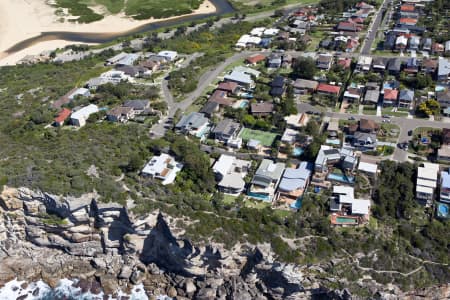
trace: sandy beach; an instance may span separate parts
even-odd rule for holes
[[[11,54],[5,53],[6,50],[18,43],[29,38],[37,36],[43,32],[56,31],[78,32],[101,33],[116,33],[125,32],[137,27],[154,22],[168,20],[175,18],[139,20],[134,20],[126,16],[122,13],[115,15],[109,15],[97,22],[86,24],[76,24],[69,22],[59,22],[59,17],[55,15],[54,8],[46,4],[44,0],[0,0],[0,14],[2,17],[0,21],[0,65],[13,64],[15,63],[26,55],[37,54],[47,50],[52,50],[72,44],[79,44],[78,42],[74,42],[58,40],[41,42],[21,51]],[[205,0],[198,9],[189,15],[199,14],[208,14],[216,12],[216,8],[209,0]]]

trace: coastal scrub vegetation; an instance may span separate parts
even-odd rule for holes
[[[90,2],[87,2],[83,0],[56,0],[54,5],[55,7],[68,9],[68,13],[72,16],[76,16],[78,18],[70,18],[70,22],[87,23],[98,21],[104,18],[103,14],[96,13],[91,7],[100,5],[106,8],[107,13],[116,14],[124,11],[126,15],[133,17],[135,19],[143,20],[153,18],[159,19],[191,13],[194,10],[198,8],[203,1],[201,0],[130,0],[126,1],[122,0],[94,0]]]

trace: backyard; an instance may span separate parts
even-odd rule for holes
[[[241,132],[239,136],[241,138],[245,141],[247,141],[251,139],[256,140],[258,140],[262,145],[267,147],[271,147],[273,143],[277,136],[277,134],[269,132],[265,132],[263,131],[244,128]]]

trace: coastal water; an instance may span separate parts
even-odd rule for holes
[[[23,281],[14,280],[7,283],[4,287],[0,289],[0,300],[9,300],[13,299],[30,300],[54,300],[58,299],[71,300],[101,300],[105,299],[114,300],[119,300],[123,297],[130,300],[149,300],[142,284],[135,286],[129,294],[119,291],[117,293],[116,297],[109,296],[105,297],[103,292],[99,289],[87,291],[77,285],[78,281],[76,280],[62,279],[59,282],[57,287],[53,289],[42,281],[27,283]],[[162,295],[157,298],[159,300],[170,300],[172,298]]]
[[[37,43],[52,40],[63,40],[84,43],[104,43],[112,41],[117,38],[134,34],[146,32],[159,29],[164,27],[175,26],[183,23],[200,20],[212,16],[219,16],[235,12],[230,3],[226,0],[209,0],[216,8],[216,12],[208,14],[204,14],[190,15],[157,22],[145,24],[128,31],[112,33],[98,33],[76,32],[57,31],[47,32],[43,32],[38,36],[27,39],[16,44],[5,51],[7,53],[14,53],[27,48]]]

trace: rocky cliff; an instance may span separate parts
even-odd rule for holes
[[[229,251],[217,244],[205,245],[194,245],[189,241],[173,234],[174,220],[158,212],[142,217],[135,216],[125,207],[112,203],[100,203],[96,194],[86,194],[79,198],[56,196],[24,189],[4,188],[0,196],[0,286],[17,277],[22,280],[33,281],[41,279],[54,288],[60,278],[77,278],[83,289],[96,293],[102,288],[106,294],[113,294],[119,289],[126,290],[142,282],[149,296],[166,294],[177,299],[303,299],[311,298],[330,299],[352,299],[349,291],[330,291],[323,288],[313,278],[303,276],[304,266],[280,263],[275,260],[268,245],[238,245]],[[379,298],[394,299],[420,294],[423,298],[432,297],[443,298],[450,295],[448,285],[437,289],[420,291],[408,294],[378,292]]]

